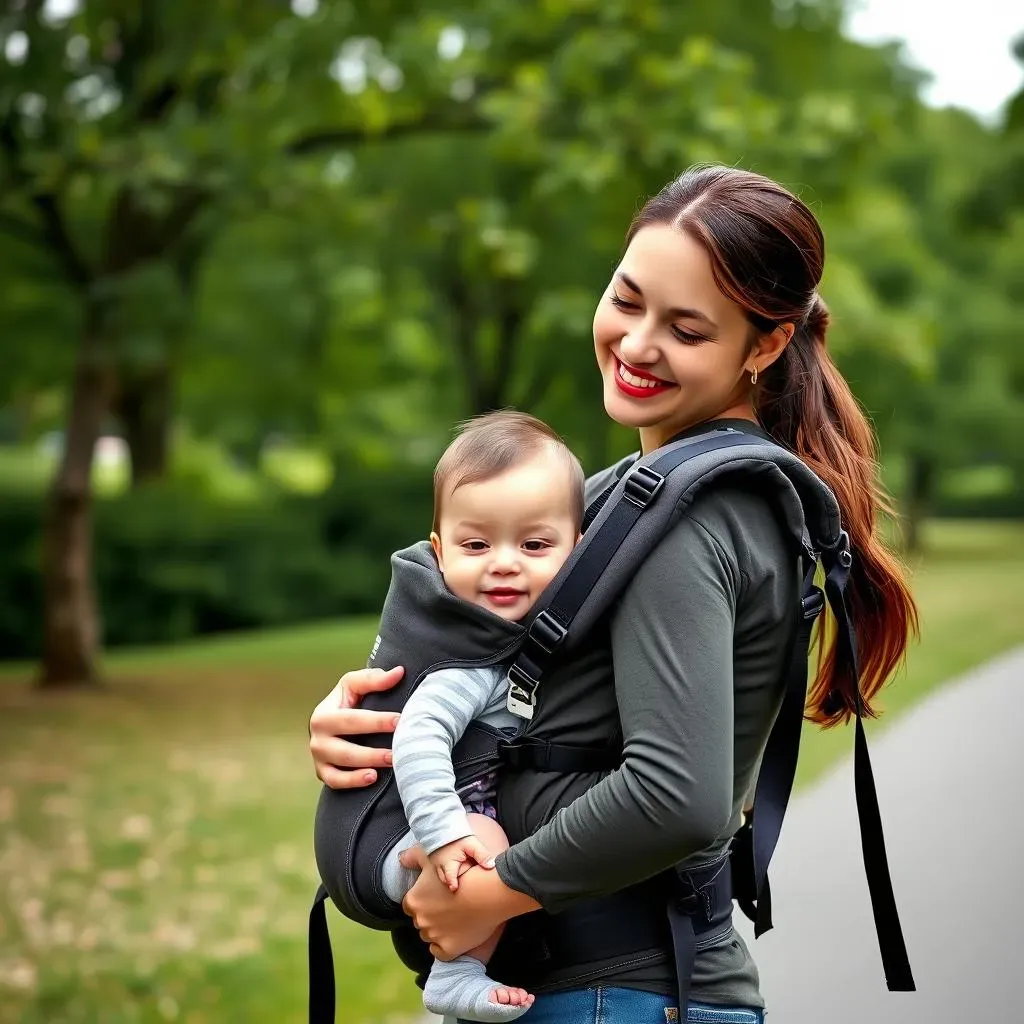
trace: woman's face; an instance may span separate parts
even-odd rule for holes
[[[681,431],[712,418],[726,416],[754,419],[747,373],[763,361],[755,360],[749,344],[752,328],[741,307],[721,293],[713,278],[710,260],[704,248],[685,233],[670,226],[644,226],[632,240],[598,306],[594,320],[595,351],[602,375],[605,410],[617,423],[640,429],[643,452],[651,451]]]

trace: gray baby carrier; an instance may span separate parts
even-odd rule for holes
[[[582,540],[522,623],[507,622],[448,593],[426,542],[392,556],[392,580],[370,662],[386,668],[403,664],[406,673],[395,690],[366,697],[364,708],[398,712],[426,674],[444,667],[508,664],[509,708],[524,720],[517,737],[474,722],[454,751],[457,787],[491,771],[591,772],[615,770],[622,751],[559,743],[559,723],[545,716],[542,686],[553,664],[569,665],[630,580],[636,568],[704,488],[724,481],[766,494],[791,537],[805,577],[796,635],[788,661],[783,701],[765,749],[755,793],[754,818],[737,835],[725,860],[699,872],[668,872],[663,909],[674,952],[681,1008],[686,1004],[698,939],[730,918],[734,899],[754,922],[757,936],[772,927],[767,868],[777,842],[794,779],[806,696],[808,646],[814,621],[827,600],[837,619],[837,658],[858,676],[856,644],[844,593],[853,557],[833,494],[799,459],[772,442],[733,429],[707,429],[619,467],[616,480],[588,506]],[[423,978],[431,957],[400,908],[382,892],[381,869],[385,857],[408,828],[392,772],[380,772],[376,783],[364,789],[336,791],[324,786],[316,813],[314,846],[321,883],[309,918],[310,1024],[332,1024],[335,1000],[333,963],[325,916],[328,897],[345,916],[368,927],[389,930],[401,959]],[[865,866],[885,975],[890,991],[915,989],[892,889],[858,695],[855,707],[855,783]],[[509,927],[489,970],[492,976],[508,984],[525,984],[515,968],[526,960],[551,957],[543,933]],[[586,945],[589,933],[629,941],[633,918],[628,901],[619,907],[612,928],[573,927],[572,933],[586,932],[573,963],[612,953]],[[367,745],[390,746],[390,734],[356,738]],[[824,594],[813,582],[819,561],[824,572]],[[586,716],[586,690],[573,706]],[[516,922],[548,918],[539,912]],[[512,956],[501,955],[518,942]]]

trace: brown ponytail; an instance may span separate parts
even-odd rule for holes
[[[644,206],[630,227],[629,239],[647,224],[669,224],[692,235],[706,247],[718,287],[746,310],[755,338],[787,322],[796,323],[795,333],[780,358],[761,375],[753,400],[762,424],[775,440],[802,458],[834,492],[855,553],[847,594],[860,654],[860,688],[866,713],[873,716],[870,701],[900,663],[910,635],[917,632],[917,612],[900,562],[882,541],[877,529],[877,515],[893,511],[879,481],[876,446],[872,429],[825,347],[829,310],[816,292],[824,264],[824,239],[818,222],[806,205],[779,184],[762,176],[726,167],[712,166],[689,169]],[[808,716],[823,726],[847,720],[854,708],[857,683],[836,660],[831,629],[819,630],[819,665],[808,699]]]
[[[830,315],[824,302],[815,294],[811,307],[782,356],[764,373],[756,405],[763,427],[781,444],[798,455],[834,492],[855,552],[848,591],[849,605],[860,651],[861,689],[865,711],[873,716],[870,701],[900,663],[910,634],[917,631],[917,613],[901,564],[880,538],[877,528],[878,513],[893,514],[892,506],[878,479],[877,449],[873,432],[847,384],[829,356],[824,342]],[[847,720],[854,709],[855,681],[837,670],[834,648],[825,644],[819,630],[819,663],[808,701],[808,717],[825,726]]]

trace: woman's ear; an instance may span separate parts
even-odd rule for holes
[[[440,570],[444,572],[442,557],[442,547],[440,538],[437,533],[432,531],[429,536],[429,539]]]
[[[780,357],[792,339],[795,332],[795,324],[791,322],[786,322],[779,325],[773,330],[767,334],[759,336],[755,342],[750,357],[749,371],[753,371],[756,366],[758,374],[762,373]]]

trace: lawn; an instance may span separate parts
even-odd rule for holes
[[[0,1024],[44,1024],[148,1022],[287,1024],[304,1020],[306,910],[316,882],[310,847],[310,823],[317,792],[304,746],[307,713],[340,672],[365,660],[375,623],[365,620],[189,644],[174,650],[120,652],[108,660],[109,685],[98,695],[39,695],[29,688],[27,670],[9,666],[0,685]],[[934,524],[926,536],[931,553],[914,570],[924,629],[905,672],[886,692],[882,728],[939,683],[1024,640],[1024,525]],[[408,976],[392,957],[386,936],[355,929],[333,914],[341,1024],[379,1024],[413,1019],[420,1002]],[[850,731],[816,732],[807,729],[800,778],[806,783],[852,745]]]

